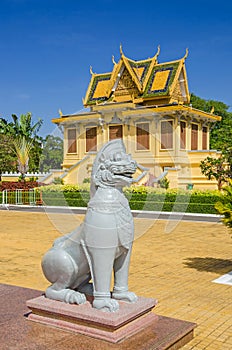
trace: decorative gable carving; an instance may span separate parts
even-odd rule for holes
[[[131,98],[129,99],[132,100],[133,96],[137,96],[139,93],[138,89],[130,74],[126,68],[123,71],[121,76],[115,89],[114,96],[114,100],[120,100],[120,97],[125,96],[123,97],[127,96]]]

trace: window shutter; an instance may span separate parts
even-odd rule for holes
[[[136,127],[137,145],[137,150],[141,150],[148,149],[150,148],[149,141],[149,123],[138,123]]]
[[[93,151],[97,151],[97,127],[93,127],[91,128],[87,128],[86,131],[86,152]]]
[[[76,129],[68,129],[68,153],[76,153],[77,149],[76,134]]]
[[[198,148],[198,125],[196,124],[192,124],[191,135],[191,150],[197,150]]]
[[[202,130],[202,148],[203,150],[207,150],[207,127],[203,127]]]
[[[186,147],[186,122],[182,121],[180,123],[180,147],[181,149],[185,149]]]
[[[171,121],[162,121],[161,124],[161,149],[172,149],[173,147],[173,122]]]
[[[109,127],[109,140],[111,140],[121,138],[123,137],[122,125],[112,125],[110,126]]]

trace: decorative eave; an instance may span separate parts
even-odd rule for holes
[[[205,112],[189,106],[184,105],[180,105],[154,106],[141,106],[139,107],[134,105],[134,108],[131,104],[131,109],[125,108],[125,104],[118,104],[118,107],[113,110],[115,114],[115,112],[120,111],[121,114],[121,118],[129,118],[127,117],[136,118],[141,118],[148,115],[154,117],[160,115],[160,117],[170,115],[176,116],[177,114],[179,118],[194,118],[198,120],[206,120],[212,123],[217,122],[221,120],[221,116],[215,115],[211,113]],[[75,122],[84,123],[98,120],[101,118],[104,111],[99,109],[98,111],[94,112],[83,113],[71,115],[62,115],[62,117],[52,119],[52,122],[56,124],[67,124]],[[112,109],[116,106],[112,103]],[[110,109],[106,108],[106,114]],[[124,106],[124,108],[120,108],[120,106]]]
[[[172,104],[174,105],[156,106],[144,106],[126,111],[126,115],[129,117],[132,117],[139,113],[140,116],[143,116],[143,113],[147,115],[148,111],[155,116],[159,114],[159,116],[179,113],[180,116],[185,117],[191,117],[204,119],[204,118],[210,121],[211,122],[217,122],[221,120],[222,118],[221,116],[215,115],[211,113],[205,112],[189,106],[184,105]]]

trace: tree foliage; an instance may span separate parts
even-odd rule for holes
[[[215,123],[212,127],[210,131],[210,148],[215,149],[221,151],[229,165],[229,169],[228,176],[232,179],[232,113],[228,111],[229,107],[225,103],[218,101],[210,100],[206,100],[199,97],[191,93],[191,103],[193,107],[204,111],[209,113],[211,112],[216,115],[218,115],[222,117],[221,121]]]
[[[1,175],[4,171],[5,172],[15,171],[16,167],[16,162],[14,150],[12,148],[12,139],[9,135],[1,134],[0,132],[0,182],[1,180]]]
[[[39,170],[39,159],[42,151],[41,147],[42,143],[42,137],[38,136],[38,132],[42,125],[43,121],[40,118],[34,125],[32,121],[32,116],[31,112],[26,114],[23,114],[18,117],[14,114],[12,116],[13,122],[7,122],[5,118],[0,118],[0,134],[3,141],[3,135],[5,135],[4,143],[1,143],[1,156],[2,164],[4,164],[4,169],[2,166],[2,171],[12,170],[16,170],[16,165],[18,160],[18,165],[22,171],[23,168],[19,164],[21,162],[20,158],[25,150],[25,144],[30,145],[30,151],[27,146],[28,154],[28,165],[27,169],[33,172]],[[4,150],[4,144],[8,142],[11,158],[8,153]],[[13,155],[13,150],[15,151],[15,155]]]
[[[224,156],[218,157],[220,158],[215,158],[208,156],[200,163],[200,167],[202,174],[203,174],[209,179],[207,180],[215,179],[217,182],[218,190],[221,190],[222,188],[223,183],[227,181],[229,173],[229,169],[228,165]]]
[[[230,170],[232,174],[232,113],[228,111],[229,106],[224,103],[219,101],[209,100],[205,100],[191,93],[191,103],[193,107],[204,111],[208,113],[213,112],[213,114],[218,115],[222,117],[221,121],[215,123],[212,127],[210,134],[210,148],[220,150],[226,158],[230,166]]]
[[[218,213],[224,216],[222,220],[223,223],[232,230],[232,180],[230,180],[228,186],[224,187],[223,189],[224,193],[222,197],[222,201],[216,203],[215,208],[217,209]]]
[[[14,139],[13,142],[13,143],[17,157],[18,166],[17,167],[18,171],[21,173],[23,180],[25,177],[25,175],[29,169],[29,164],[30,152],[33,145],[32,146],[32,141],[28,141],[24,136]]]
[[[51,169],[60,169],[63,159],[63,141],[60,137],[56,137],[52,135],[47,135],[44,141],[43,147],[43,151],[41,156],[40,165],[40,171],[48,171]]]

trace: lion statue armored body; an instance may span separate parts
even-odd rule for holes
[[[93,166],[91,180],[91,196],[83,223],[72,232],[56,240],[51,248],[44,256],[42,260],[42,267],[45,277],[52,283],[45,292],[46,298],[72,303],[81,304],[86,302],[86,295],[93,295],[93,307],[100,310],[113,312],[119,309],[118,300],[133,302],[137,301],[137,296],[128,290],[128,276],[130,259],[134,234],[133,218],[127,200],[123,194],[122,187],[131,185],[135,181],[139,181],[146,173],[146,169],[140,166],[126,153],[124,144],[120,138],[106,143],[96,156]],[[144,171],[137,180],[131,178],[138,168]],[[110,290],[112,270],[114,274],[114,286],[111,294]]]

